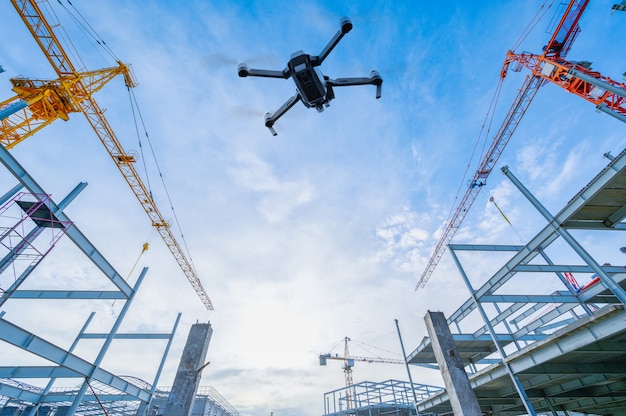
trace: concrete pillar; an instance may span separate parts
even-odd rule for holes
[[[169,416],[190,416],[193,408],[193,403],[196,395],[200,380],[202,367],[204,366],[211,336],[213,331],[210,323],[196,323],[191,327],[185,347],[183,351],[175,379],[163,414]]]
[[[482,416],[482,412],[479,405],[475,394],[471,387],[468,377],[466,373],[460,356],[456,347],[443,312],[434,312],[428,311],[424,319],[425,319],[427,329],[435,356],[444,380],[445,385],[452,407],[455,416]]]

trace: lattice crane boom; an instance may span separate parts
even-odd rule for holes
[[[416,290],[424,286],[434,271],[448,246],[464,219],[502,153],[516,129],[529,106],[538,91],[539,87],[545,84],[546,80],[555,81],[551,78],[542,76],[541,66],[537,65],[531,68],[532,72],[526,78],[524,83],[495,136],[489,148],[471,180],[467,190],[446,226],[438,243],[428,263],[415,288]],[[578,22],[588,3],[588,0],[570,0],[548,44],[544,48],[543,54],[538,56],[542,61],[563,61],[573,42],[580,31]],[[504,78],[511,63],[516,62],[523,63],[516,57],[521,56],[529,57],[528,54],[517,55],[509,51],[506,58],[500,77]]]
[[[354,356],[350,354],[348,343],[351,339],[348,337],[344,337],[344,356],[334,355],[328,353],[319,355],[319,361],[321,366],[325,366],[328,360],[339,360],[344,362],[342,368],[344,372],[346,387],[349,387],[346,391],[346,402],[348,410],[353,408],[353,400],[354,392],[352,387],[353,385],[352,369],[355,361],[374,363],[405,364],[404,360],[375,357]]]
[[[191,263],[186,257],[171,231],[169,224],[163,217],[134,167],[135,158],[125,152],[122,146],[98,105],[91,95],[113,76],[121,74],[124,78],[126,86],[130,88],[135,86],[129,68],[120,62],[118,69],[100,72],[100,83],[90,83],[93,73],[81,73],[77,71],[55,35],[53,29],[45,18],[36,0],[10,0],[60,79],[47,85],[42,81],[31,81],[32,87],[40,86],[36,102],[51,103],[59,109],[55,116],[38,123],[36,107],[31,107],[29,111],[20,114],[25,118],[11,129],[11,125],[7,124],[6,130],[3,122],[2,141],[7,140],[15,144],[24,139],[20,135],[33,133],[57,118],[67,119],[67,113],[74,109],[84,114],[141,205],[193,287],[207,309],[213,309],[212,304],[201,283]],[[30,125],[37,125],[35,129],[23,129]]]
[[[349,355],[347,359],[348,360],[371,363],[376,363],[399,364],[405,364],[404,360],[396,359],[385,358],[375,357],[369,357],[357,356]],[[346,361],[346,358],[341,356],[333,356],[329,354],[324,354],[320,356],[327,360],[337,360]]]

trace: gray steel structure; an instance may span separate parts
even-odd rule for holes
[[[0,197],[0,272],[13,271],[14,279],[0,279],[0,357],[4,348],[21,350],[26,355],[45,359],[49,364],[36,366],[13,363],[9,366],[0,366],[0,414],[18,414],[26,416],[48,413],[59,415],[87,414],[94,411],[96,391],[104,392],[104,401],[111,404],[109,414],[127,414],[128,403],[133,401],[135,410],[143,414],[152,397],[179,321],[180,314],[174,319],[172,331],[165,333],[119,333],[118,330],[148,270],[144,267],[132,287],[112,266],[63,211],[87,183],[81,183],[58,205],[4,147],[0,145],[0,161],[18,183]],[[24,327],[13,322],[6,306],[25,299],[54,300],[60,303],[81,300],[114,300],[123,304],[108,333],[87,331],[95,313],[88,315],[82,328],[68,347],[60,347]],[[80,250],[112,284],[115,290],[20,290],[20,286],[28,278],[44,258],[52,252],[56,242],[64,236],[74,243]],[[137,340],[155,340],[163,344],[163,354],[160,363],[155,363],[154,383],[150,384],[114,374],[100,366],[112,343],[118,339]],[[102,343],[96,358],[92,360],[84,359],[74,353],[79,341],[98,338]],[[70,394],[60,394],[53,387],[59,379],[77,379],[81,386]],[[36,387],[22,381],[32,379],[44,380],[45,387]],[[20,209],[22,215],[2,217],[2,213]],[[53,239],[41,238],[50,232]],[[121,413],[114,409],[126,409]]]
[[[81,403],[76,414],[87,415],[103,414],[104,408],[108,415],[129,416],[150,416],[163,415],[167,400],[171,393],[171,387],[159,387],[155,389],[149,409],[142,409],[138,400],[126,400],[109,387],[94,381],[92,388]],[[238,411],[211,386],[201,386],[197,391],[190,416],[239,416]],[[67,415],[71,404],[71,400],[78,392],[79,388],[53,388],[48,394],[49,399],[55,397],[57,401],[50,400],[38,408],[38,415],[62,416]],[[33,405],[27,401],[21,401],[4,396],[0,396],[0,416],[25,416],[31,412]],[[15,386],[21,389],[35,392],[39,392],[43,389],[3,378],[2,383]],[[147,389],[152,389],[149,385],[141,380],[130,377],[122,377],[129,382]]]
[[[393,415],[400,416],[416,415],[414,397],[423,400],[434,394],[445,391],[441,387],[419,384],[415,384],[404,381],[394,380],[388,380],[380,382],[365,381],[328,392],[324,394],[324,416],[344,416],[348,415],[371,416]]]
[[[449,244],[450,251],[471,297],[447,319],[455,343],[469,376],[469,380],[484,413],[504,416],[511,415],[547,413],[555,416],[575,412],[600,415],[623,414],[626,404],[626,268],[602,264],[591,256],[574,236],[571,230],[589,230],[613,232],[626,230],[626,150],[616,157],[606,154],[610,162],[592,181],[575,195],[558,214],[552,215],[507,167],[501,168],[504,174],[546,220],[547,224],[526,245],[497,245]],[[510,253],[511,257],[483,284],[475,288],[466,264],[478,253]],[[447,413],[452,410],[448,393],[442,391],[416,403],[419,412]],[[436,362],[431,339],[425,338],[407,358],[410,364],[430,365]],[[558,264],[548,255],[558,241],[560,250],[569,249],[580,264]],[[550,275],[557,276],[563,289],[541,294],[541,284]],[[596,277],[593,283],[580,288],[572,277],[573,273]]]
[[[196,392],[191,411],[190,416],[239,416],[239,412],[223,397],[218,393],[216,389],[210,386],[200,386]],[[161,410],[166,408],[166,404],[173,390],[171,387],[161,387],[156,390],[152,403],[151,410],[149,416],[164,414]]]

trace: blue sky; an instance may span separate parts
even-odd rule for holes
[[[134,92],[198,274],[216,308],[206,312],[80,113],[53,125],[18,146],[12,153],[58,201],[81,180],[90,184],[66,212],[119,270],[130,271],[146,240],[151,246],[138,263],[151,269],[126,322],[128,330],[169,331],[177,312],[184,312],[180,330],[159,385],[171,384],[190,323],[211,320],[214,332],[202,385],[212,385],[244,415],[322,414],[324,393],[344,384],[339,361],[320,368],[317,357],[346,336],[397,354],[401,353],[393,320],[399,319],[407,351],[412,350],[426,333],[422,319],[428,309],[452,313],[468,296],[449,257],[445,256],[425,289],[413,290],[437,242],[444,223],[468,166],[471,177],[478,160],[469,161],[498,81],[504,57],[542,5],[540,1],[427,2],[263,1],[72,1],[75,6],[121,61],[131,64],[139,85]],[[497,166],[507,165],[554,213],[604,166],[603,152],[619,153],[626,143],[623,123],[596,112],[592,105],[549,84],[541,88]],[[298,104],[276,123],[277,138],[264,127],[263,114],[277,109],[296,90],[291,80],[237,77],[237,64],[244,61],[257,68],[283,69],[293,51],[318,54],[337,30],[341,16],[349,16],[355,25],[324,63],[321,70],[331,78],[369,75],[376,68],[384,78],[382,99],[374,100],[374,86],[336,88],[336,100],[321,114]],[[496,168],[454,242],[519,243],[519,238],[487,200],[492,195],[526,240],[544,224]],[[619,80],[626,69],[624,49],[626,14],[609,13],[613,1],[592,1],[581,21],[582,32],[568,56],[573,60],[589,60],[605,75]],[[6,2],[0,5],[2,50],[0,54],[2,97],[11,97],[9,77],[54,78],[54,74],[12,7]],[[7,317],[66,347],[68,334],[76,334],[90,310],[97,310],[103,329],[120,306],[104,303],[62,305],[73,311],[60,325],[57,303],[31,304],[16,301],[6,305]],[[27,284],[99,284],[92,267],[62,242]],[[127,151],[139,148],[126,91],[121,80],[114,80],[95,96]],[[103,367],[152,380],[160,352],[116,345]],[[88,69],[114,66],[116,62],[89,40],[57,2],[50,2]],[[354,381],[406,379],[403,366],[357,363]],[[582,236],[590,252],[609,262],[622,262],[619,239]],[[492,127],[495,132],[528,72],[507,75]],[[540,52],[550,35],[544,33],[555,6],[516,51]],[[173,218],[149,154],[145,156],[154,197],[167,218]],[[415,382],[442,385],[438,372],[414,368]],[[355,348],[354,355],[372,355]]]

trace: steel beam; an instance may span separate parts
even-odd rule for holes
[[[98,367],[79,357],[66,351],[59,347],[5,320],[0,318],[0,334],[2,334],[2,340],[23,350],[43,358],[74,371],[84,377],[89,376],[120,391],[128,394],[140,400],[149,401],[149,393],[111,373]]]
[[[590,267],[598,276],[604,285],[619,299],[622,304],[626,305],[626,293],[612,277],[608,275],[589,253],[580,245],[568,231],[559,225],[563,222],[552,215],[519,180],[510,170],[506,165],[502,171],[538,211],[548,222],[548,228],[551,228],[555,234],[561,237]],[[616,172],[611,169],[605,170],[612,175],[600,175],[610,180]],[[602,188],[598,188],[595,181],[590,184],[590,188],[595,190],[594,194]],[[622,161],[626,165],[626,157],[613,160],[610,165]],[[586,195],[586,199],[590,198],[593,194]],[[587,190],[583,190],[581,194],[587,194]],[[580,201],[580,196],[573,201]]]
[[[109,279],[118,289],[128,297],[132,294],[132,289],[124,279],[105,258],[82,233],[77,226],[74,225],[66,230],[66,234],[70,239]],[[20,182],[28,191],[35,195],[48,195],[22,166],[15,159],[4,146],[0,146],[0,161]],[[59,208],[52,200],[48,200],[46,203],[51,212],[55,214],[60,221],[73,222]]]

